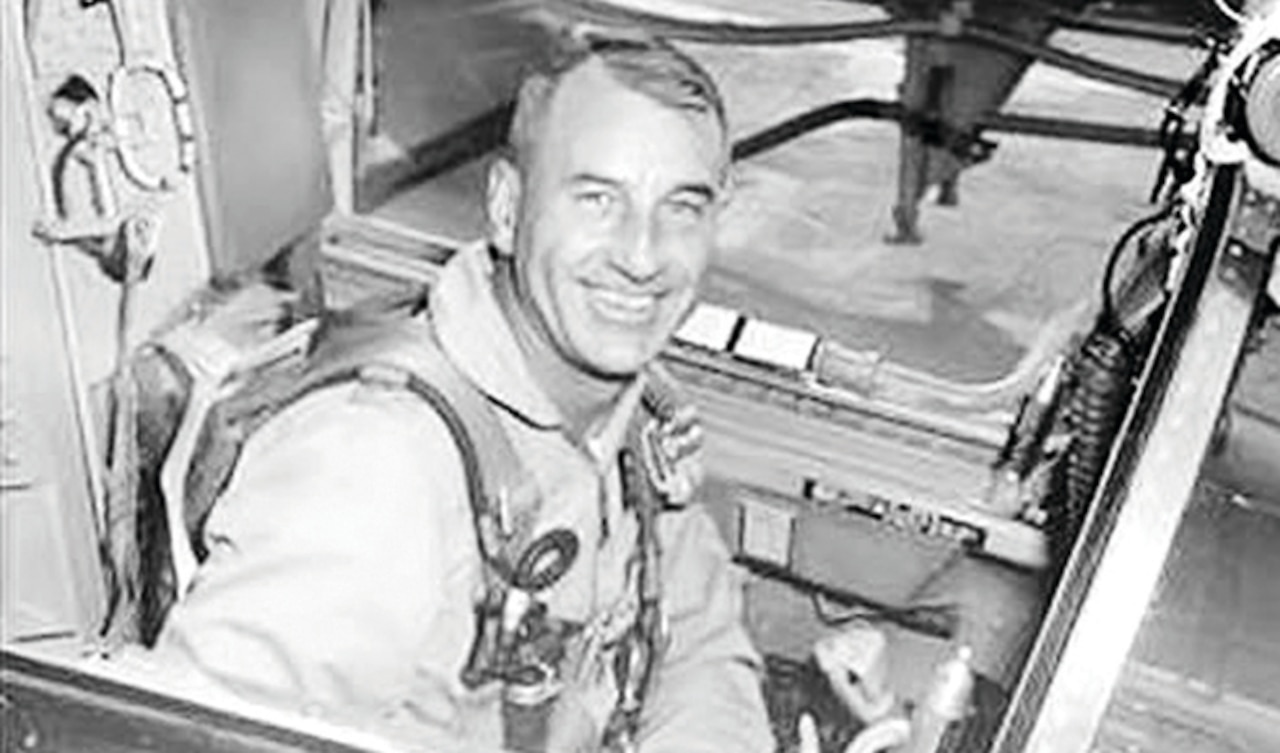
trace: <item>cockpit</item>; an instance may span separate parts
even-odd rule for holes
[[[189,471],[208,450],[206,421],[258,375],[300,362],[325,316],[433,287],[445,262],[485,232],[487,165],[502,149],[518,77],[566,27],[638,29],[667,38],[713,73],[725,93],[733,155],[733,190],[701,297],[660,358],[699,412],[705,432],[703,498],[743,584],[745,625],[763,659],[763,693],[778,751],[1265,751],[1280,747],[1280,591],[1269,574],[1280,561],[1280,350],[1274,337],[1280,289],[1280,8],[1274,3],[915,2],[312,0],[10,0],[4,10],[3,473],[3,733],[19,750],[174,747],[232,750],[387,749],[368,732],[221,697],[183,697],[144,671],[112,662],[119,642],[146,644],[199,565],[179,499],[212,482]],[[120,605],[129,601],[136,621],[121,631]],[[180,368],[159,342],[183,346]]]

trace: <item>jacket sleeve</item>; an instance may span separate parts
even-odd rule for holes
[[[210,551],[185,598],[174,606],[156,647],[156,658],[243,698],[326,718],[355,720],[380,717],[420,679],[416,660],[424,654],[423,637],[437,627],[447,594],[455,591],[476,559],[461,463],[453,438],[436,412],[409,394],[353,383],[308,396],[260,429],[248,442],[227,491],[210,516],[204,536]],[[447,640],[449,630],[441,627],[435,637]],[[442,656],[442,668],[457,656]]]
[[[670,626],[670,641],[643,715],[640,748],[645,753],[719,753],[726,750],[744,753],[773,753],[774,743],[760,689],[761,662],[742,624],[741,585],[714,523],[704,509],[695,506],[683,511],[662,516],[664,606]]]

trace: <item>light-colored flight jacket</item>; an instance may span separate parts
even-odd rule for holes
[[[500,692],[496,685],[469,692],[458,679],[475,635],[474,603],[485,588],[459,452],[444,422],[426,403],[404,390],[353,381],[308,395],[263,426],[248,441],[229,485],[207,522],[205,536],[209,553],[185,598],[174,606],[153,658],[253,700],[359,725],[413,747],[497,750],[501,745]],[[634,516],[623,510],[616,457],[642,385],[629,386],[614,412],[579,447],[566,439],[556,407],[535,384],[491,289],[492,262],[484,245],[461,251],[445,268],[431,296],[431,315],[443,352],[492,402],[513,447],[544,496],[538,531],[568,526],[581,542],[575,566],[545,595],[552,616],[598,625],[627,608],[625,565],[636,541]],[[739,583],[709,514],[696,505],[660,515],[663,603],[672,636],[642,718],[639,747],[646,753],[770,753],[774,746],[759,689],[759,659],[742,627]],[[611,682],[581,692],[584,718],[595,722],[613,701]]]

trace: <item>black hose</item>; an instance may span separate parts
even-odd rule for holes
[[[1117,265],[1124,252],[1137,235],[1172,216],[1174,205],[1171,204],[1157,212],[1141,219],[1130,226],[1121,236],[1110,251],[1101,283],[1101,292],[1102,302],[1101,321],[1104,327],[1111,331],[1123,333],[1124,329],[1117,314],[1112,288]]]
[[[1065,420],[1072,436],[1062,471],[1061,490],[1050,509],[1046,531],[1057,562],[1069,551],[1079,530],[1109,457],[1112,446],[1128,407],[1139,359],[1137,350],[1130,339],[1103,326],[1089,335],[1073,363],[1072,378],[1073,386],[1065,404]]]

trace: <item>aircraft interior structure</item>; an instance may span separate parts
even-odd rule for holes
[[[661,34],[708,67],[726,92],[738,185],[704,294],[661,358],[698,408],[707,434],[705,500],[744,580],[747,626],[765,659],[764,692],[780,753],[802,752],[799,717],[815,717],[820,751],[1263,752],[1280,748],[1280,444],[1280,2],[1204,2],[725,0],[3,0],[2,379],[0,733],[11,750],[385,750],[375,735],[230,700],[177,697],[143,673],[114,667],[112,651],[154,637],[156,596],[142,584],[156,566],[182,586],[197,566],[179,511],[164,499],[199,448],[198,419],[256,373],[300,360],[323,317],[432,286],[447,258],[482,233],[485,167],[502,144],[519,73],[546,53],[553,35],[580,24]],[[832,637],[871,625],[880,640],[878,689],[897,700],[918,738],[862,721],[834,691],[822,653]],[[961,656],[970,680],[941,741],[919,742],[943,675]],[[190,323],[219,336],[186,371],[152,357],[150,343]],[[163,538],[159,564],[115,547],[121,536]],[[136,621],[121,629],[120,604],[136,591]]]

